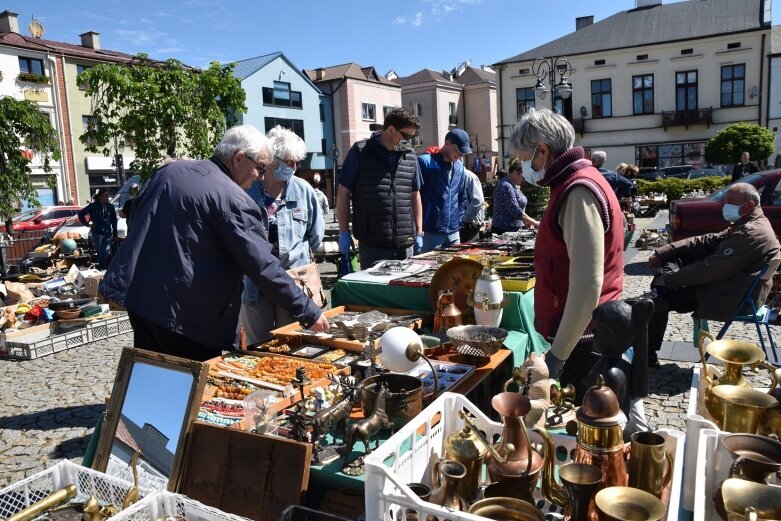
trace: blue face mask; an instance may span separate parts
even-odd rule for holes
[[[288,181],[292,177],[296,170],[294,167],[291,167],[284,162],[280,160],[278,166],[274,168],[273,173],[276,178],[281,181]]]
[[[732,204],[725,204],[722,210],[723,218],[728,222],[733,223],[740,219],[740,210],[741,206],[736,205]]]

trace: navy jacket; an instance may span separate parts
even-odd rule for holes
[[[603,177],[607,180],[618,199],[628,198],[632,196],[635,189],[632,181],[612,170],[602,168],[597,169],[602,173]]]
[[[106,273],[99,292],[149,321],[209,346],[227,348],[236,347],[243,274],[247,275],[274,303],[289,310],[294,317],[308,327],[316,321],[321,311],[285,273],[268,242],[259,207],[230,177],[227,170],[217,159],[196,161],[180,160],[167,165],[155,174],[135,201],[133,226]]]
[[[112,203],[108,203],[104,205],[98,201],[94,201],[82,209],[78,213],[78,218],[82,225],[86,226],[89,224],[84,217],[88,215],[92,224],[91,230],[93,234],[111,237],[117,235],[117,218],[116,211]]]
[[[421,173],[423,183],[420,190],[423,209],[423,228],[424,232],[445,233],[450,234],[460,230],[468,198],[463,162],[447,163],[439,153],[433,155],[425,153],[418,157],[418,163]],[[448,175],[452,165],[452,175]]]

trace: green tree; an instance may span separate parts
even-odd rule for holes
[[[706,145],[706,160],[714,164],[726,164],[739,163],[742,151],[748,151],[753,159],[762,161],[775,152],[774,134],[768,129],[755,124],[743,123],[736,123],[725,128],[708,141]]]
[[[79,84],[88,84],[87,95],[92,96],[92,116],[90,128],[79,138],[89,152],[111,155],[114,141],[132,143],[136,158],[130,166],[146,179],[165,156],[199,158],[208,157],[228,126],[236,123],[238,116],[246,111],[245,103],[246,95],[238,79],[233,76],[233,64],[224,67],[215,61],[205,70],[190,68],[173,59],[162,62],[151,60],[144,54],[139,54],[128,64],[102,64],[85,70],[78,78]]]
[[[9,96],[0,98],[0,217],[7,219],[17,211],[19,201],[27,201],[34,206],[39,205],[37,195],[30,178],[31,170],[29,166],[33,156],[25,151],[33,151],[39,154],[44,172],[52,173],[51,160],[60,160],[60,151],[58,145],[58,135],[51,125],[48,115],[44,114],[36,103],[24,100],[17,100]],[[50,186],[54,183],[54,175],[50,175]]]

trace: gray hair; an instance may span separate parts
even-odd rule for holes
[[[519,121],[513,130],[510,139],[510,150],[515,153],[522,152],[532,152],[540,141],[549,146],[554,157],[557,157],[574,146],[575,134],[573,127],[563,116],[546,109],[530,109]]]
[[[274,152],[275,159],[290,160],[298,162],[306,158],[307,152],[306,143],[296,134],[290,130],[286,129],[278,125],[267,132],[267,136],[271,142]]]
[[[735,183],[730,187],[730,191],[733,191],[740,194],[743,202],[753,201],[756,206],[760,206],[760,195],[756,188],[752,185],[748,183]]]
[[[263,152],[266,152],[270,158],[273,154],[273,150],[271,142],[267,137],[252,125],[237,125],[227,130],[223,136],[219,144],[215,147],[214,154],[219,160],[228,165],[235,154],[239,152],[247,152],[253,159]]]
[[[595,168],[599,168],[603,166],[607,158],[606,152],[601,150],[597,150],[592,152],[591,156],[591,160],[592,164]]]

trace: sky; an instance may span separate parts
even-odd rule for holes
[[[29,34],[27,28],[34,15],[45,27],[44,38],[79,44],[79,34],[88,31],[99,31],[102,47],[132,54],[145,52],[155,59],[175,58],[189,65],[203,67],[214,61],[225,63],[281,51],[301,70],[353,62],[366,66],[374,66],[382,75],[393,69],[402,77],[426,68],[449,71],[469,58],[474,66],[493,64],[574,31],[576,17],[594,15],[596,21],[635,6],[635,0],[397,0],[393,2],[346,0],[291,0],[278,2],[238,0],[0,0],[0,11],[7,9],[18,13],[21,33]],[[773,21],[781,21],[781,0],[773,2]]]

